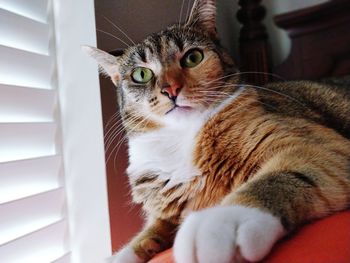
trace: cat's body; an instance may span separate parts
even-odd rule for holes
[[[175,260],[179,263],[223,263],[261,260],[270,250],[277,240],[307,222],[350,207],[350,96],[349,90],[311,82],[288,82],[274,83],[261,87],[240,84],[239,75],[232,61],[217,40],[215,26],[215,0],[196,0],[188,22],[184,26],[176,25],[149,37],[142,43],[128,49],[119,58],[89,47],[88,52],[96,59],[118,88],[119,105],[129,141],[129,162],[128,173],[134,201],[143,205],[147,222],[143,231],[112,258],[113,263],[144,263],[156,253],[174,245]]]
[[[142,204],[147,213],[176,225],[181,223],[190,211],[196,211],[219,205],[235,203],[250,207],[264,207],[281,216],[282,224],[288,231],[293,230],[301,224],[330,214],[348,207],[350,200],[350,141],[349,116],[350,100],[345,90],[334,95],[338,88],[312,82],[288,82],[267,85],[268,90],[256,90],[244,85],[234,94],[212,109],[200,115],[194,115],[181,122],[148,133],[131,136],[129,144],[130,161],[129,172],[134,201]],[[300,86],[298,101],[293,101],[296,90],[281,93],[286,86],[290,89]],[[327,106],[337,102],[337,106],[327,111]],[[341,100],[344,104],[341,109],[337,100]]]
[[[310,150],[318,157],[313,161],[321,161],[317,164],[319,170],[328,170],[331,161],[327,155],[331,149],[334,161],[343,161],[346,169],[350,150],[350,142],[333,130],[317,123],[315,121],[323,122],[321,113],[317,110],[312,110],[310,102],[303,104],[302,100],[294,104],[294,114],[289,111],[284,113],[282,107],[288,94],[277,94],[276,104],[262,104],[266,94],[259,96],[259,92],[242,86],[242,91],[226,100],[216,108],[199,116],[195,115],[181,123],[176,123],[172,126],[130,138],[129,146],[130,164],[128,171],[130,178],[134,200],[143,204],[144,209],[160,218],[178,220],[182,211],[194,211],[219,204],[225,196],[246,182],[252,180],[268,162],[284,152],[291,152],[295,151],[295,155],[307,156],[311,155]],[[339,192],[340,199],[350,194],[349,180],[350,176],[349,168],[342,171],[343,183],[339,182],[344,191]],[[305,81],[303,85],[311,85],[320,89],[319,96],[328,87]],[[283,167],[284,162],[279,165],[275,164],[274,170],[279,171],[289,170]],[[350,136],[349,127],[345,128],[345,121],[344,126],[340,128],[344,135]],[[313,177],[305,178],[312,185]],[[293,85],[302,86],[301,81]],[[310,169],[303,163],[305,171]],[[344,203],[339,203],[339,207],[344,207]],[[322,160],[329,160],[325,164]],[[331,194],[334,198],[337,193]],[[268,91],[273,93],[274,89]]]

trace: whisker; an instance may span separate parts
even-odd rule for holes
[[[114,152],[119,145],[119,144],[124,142],[126,140],[127,136],[125,135],[124,135],[115,146],[114,146],[109,154],[106,159],[106,163],[108,163]]]
[[[108,32],[104,31],[100,29],[96,29],[96,30],[105,34],[118,40],[124,44],[128,47],[130,47],[130,45],[128,44],[120,38]]]
[[[124,135],[118,143],[114,146],[106,160],[106,163],[108,163],[114,152],[115,152],[115,157],[113,158],[114,166],[115,169],[115,160],[117,156],[121,146],[126,140],[127,139],[127,135]],[[137,119],[139,119],[143,118],[143,120],[134,126],[131,130],[131,132],[136,130],[141,125],[146,121],[148,121],[148,119],[149,115],[145,118],[141,116],[136,116]],[[115,151],[116,150],[116,153]]]
[[[301,106],[305,108],[309,108],[308,107],[298,100],[293,97],[292,97],[288,95],[268,88],[255,85],[247,85],[244,87],[252,87],[254,88],[263,90],[271,92],[279,95],[289,99],[297,103]]]
[[[286,79],[279,75],[272,73],[263,72],[253,71],[245,71],[243,72],[238,72],[237,75],[255,74],[266,75],[276,78],[283,81],[286,81]]]
[[[122,119],[118,119],[118,118],[120,115],[118,111],[117,113],[113,115],[113,117],[109,120],[105,126],[107,130],[105,133],[104,138],[106,138],[110,132],[110,131],[114,129],[114,127],[122,122]]]
[[[132,124],[132,123],[137,121],[139,118],[140,117],[136,117],[132,118],[127,121],[123,121],[117,125],[117,129],[112,132],[109,136],[110,137],[106,139],[105,143],[106,153],[109,149],[109,148],[112,144],[115,139],[116,138],[125,130],[125,126]]]
[[[127,139],[127,135],[126,137],[125,135],[122,141],[118,143],[119,145],[115,153],[115,155],[113,159],[113,164],[115,172],[117,167],[116,165],[117,163],[116,159],[118,155],[120,149],[123,144]],[[150,116],[147,116],[144,120],[139,123],[138,126],[140,125],[146,121],[145,125],[147,126],[147,124],[148,124],[150,120],[147,118]],[[136,125],[135,128],[133,129],[136,129]]]
[[[248,71],[244,72],[237,72],[220,77],[216,79],[210,81],[205,84],[209,84],[216,81],[224,79],[231,77],[247,74],[259,74],[272,76],[281,80],[286,81],[284,78],[276,74],[271,73],[259,72],[251,71]]]
[[[121,113],[117,112],[115,113],[111,116],[106,124],[106,126],[110,125],[120,114]]]
[[[184,3],[185,0],[182,0],[182,2],[179,16],[179,26],[181,24],[182,16],[183,11]]]
[[[191,1],[189,0],[187,2],[187,8],[185,21],[187,21],[189,18],[191,5]]]
[[[132,124],[138,121],[138,120],[142,118],[139,116],[135,116],[125,121],[124,121],[119,125],[118,126],[117,130],[113,131],[113,132],[110,137],[111,138],[108,138],[109,141],[106,147],[107,148],[106,150],[107,152],[115,139],[116,138],[125,130],[125,126],[131,125]]]
[[[202,102],[206,104],[208,104],[208,102],[217,102],[217,99],[222,99],[230,97],[230,96],[234,94],[224,94],[216,96],[214,95],[205,96],[203,99],[203,96],[197,97],[199,96],[195,96],[192,98],[198,102]],[[266,105],[265,106],[275,110],[279,110],[277,108],[270,104],[259,101],[254,99],[255,102],[262,105]],[[253,100],[253,98],[250,98],[248,97],[252,95],[248,93],[249,94],[242,93],[242,94],[238,96],[241,98],[245,98],[245,100],[247,100],[246,98],[247,96],[249,100]],[[239,103],[239,101],[234,102],[237,103]],[[205,94],[205,91],[204,92]]]
[[[109,148],[112,144],[115,139],[116,138],[125,130],[125,126],[127,126],[133,124],[133,123],[138,121],[141,117],[135,117],[125,122],[124,120],[121,124],[119,124],[117,129],[110,134],[110,136],[106,141],[106,150],[107,152]]]
[[[129,40],[130,40],[133,45],[137,45],[136,44],[123,30],[109,19],[105,16],[102,17],[118,30]]]
[[[113,127],[109,130],[109,134],[107,136],[107,133],[104,139],[105,139],[105,146],[107,150],[109,146],[109,144],[113,141],[115,136],[118,134],[121,129],[125,129],[124,128],[122,123],[119,123],[119,124],[114,127]]]
[[[122,124],[120,125],[119,125],[117,129],[111,133],[108,139],[106,139],[105,144],[106,151],[107,153],[110,147],[113,143],[116,138],[124,132],[124,125]]]
[[[308,107],[301,102],[295,98],[290,96],[287,94],[280,92],[279,92],[275,90],[260,86],[248,84],[243,84],[245,85],[239,84],[235,84],[227,83],[227,86],[226,84],[224,85],[207,88],[208,89],[213,89],[221,87],[239,87],[243,86],[246,88],[254,88],[271,92],[279,95],[291,100],[306,108]]]
[[[116,173],[117,169],[117,160],[118,154],[120,150],[122,145],[126,142],[127,138],[127,136],[123,136],[125,137],[118,143],[119,145],[115,153],[115,155],[113,159],[113,164],[114,170]]]

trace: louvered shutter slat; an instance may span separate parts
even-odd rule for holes
[[[51,81],[52,59],[48,56],[25,51],[13,48],[0,45],[0,83],[3,84],[36,87],[41,88],[50,89],[51,85]]]
[[[0,43],[1,45],[15,48],[46,55],[48,54],[49,40],[49,28],[47,24],[36,21],[10,12],[4,9],[0,9],[0,35],[3,37],[0,37]]]
[[[7,85],[0,85],[0,122],[4,123],[7,122],[48,122],[53,121],[53,116],[56,96],[56,92],[52,90],[35,89],[31,88]]]
[[[56,131],[56,127],[55,123],[4,123],[0,125],[0,162],[5,162],[9,161],[33,158],[52,155],[55,154],[55,146],[54,144]]]
[[[62,185],[61,171],[61,156],[55,156],[33,159],[9,162],[0,164],[0,204],[41,193],[58,188]],[[2,188],[1,186],[7,186]]]
[[[51,263],[70,263],[71,255],[72,254],[68,253],[64,255],[56,260],[55,260]]]
[[[0,246],[0,253],[2,262],[31,263],[45,263],[52,262],[61,257],[67,253],[67,249],[64,243],[66,235],[67,229],[67,223],[65,219],[60,221],[52,224],[15,240],[4,245]]]
[[[62,220],[63,216],[62,212],[64,204],[64,192],[62,188],[57,189],[29,197],[20,199],[5,203],[0,205],[0,212],[1,216],[0,221],[0,245],[4,246],[4,244],[9,243],[21,237],[29,234]]]
[[[44,22],[47,20],[47,12],[48,0],[29,0],[31,1],[25,0],[0,0],[0,8],[2,8],[12,12],[37,21]]]

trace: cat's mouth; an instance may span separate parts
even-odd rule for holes
[[[165,115],[166,115],[172,112],[188,112],[194,109],[192,108],[194,107],[186,106],[182,106],[175,104],[170,110],[165,113]]]

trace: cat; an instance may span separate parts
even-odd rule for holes
[[[214,0],[195,0],[188,20],[183,24],[176,24],[148,37],[141,43],[128,48],[117,57],[92,47],[84,47],[85,51],[97,61],[103,72],[109,76],[116,87],[120,112],[128,136],[129,156],[128,174],[134,201],[143,205],[147,221],[143,230],[128,244],[113,256],[110,262],[119,263],[140,263],[145,262],[161,251],[173,246],[175,260],[179,263],[223,263],[249,261],[254,262],[262,260],[277,241],[306,223],[348,208],[350,203],[350,94],[348,89],[328,84],[303,81],[273,83],[260,87],[243,84],[238,70],[232,58],[220,44],[216,29],[216,4]]]

